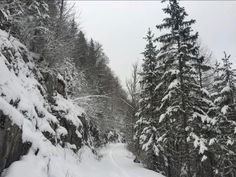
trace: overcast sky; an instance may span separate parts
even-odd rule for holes
[[[141,64],[142,56],[140,53],[144,50],[145,42],[143,39],[149,27],[153,30],[158,37],[159,31],[155,29],[155,25],[160,24],[165,14],[163,14],[162,8],[167,6],[159,1],[78,1],[73,1],[75,4],[76,15],[79,16],[78,20],[82,29],[85,33],[87,38],[93,38],[102,44],[105,52],[109,58],[111,68],[124,84],[126,79],[130,77],[131,69],[132,64],[137,60]],[[179,3],[185,7],[185,8],[190,17],[196,19],[197,21],[193,28],[199,32],[201,43],[211,51],[213,52],[213,56],[218,59],[221,59],[224,51],[232,55],[231,59],[236,67],[236,1],[185,1]]]

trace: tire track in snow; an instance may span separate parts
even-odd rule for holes
[[[125,173],[125,170],[122,169],[115,160],[113,154],[112,150],[109,150],[109,156],[113,165],[119,170],[120,173],[121,171],[122,176],[119,177],[132,177],[128,175],[126,171]]]

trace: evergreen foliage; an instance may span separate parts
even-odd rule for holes
[[[220,176],[226,176],[228,177],[235,176],[235,172],[236,168],[235,169],[236,152],[235,147],[236,147],[235,143],[236,137],[235,133],[236,127],[236,121],[235,117],[236,113],[235,110],[235,86],[236,82],[235,69],[231,68],[232,64],[230,61],[230,55],[224,54],[224,58],[222,59],[223,65],[217,62],[215,66],[214,78],[213,87],[213,91],[212,95],[215,106],[214,109],[215,131],[216,136],[211,142],[212,147],[211,148],[215,155],[215,165],[214,163],[215,172]]]
[[[144,156],[147,163],[148,168],[153,169],[157,169],[154,165],[155,151],[157,149],[156,138],[155,117],[156,119],[155,110],[157,105],[155,89],[157,82],[156,68],[157,64],[157,53],[156,47],[153,40],[154,36],[150,29],[149,29],[145,39],[147,43],[145,49],[143,53],[144,58],[143,59],[142,71],[140,74],[141,78],[140,82],[141,86],[140,100],[139,103],[140,107],[137,113],[138,120],[135,127],[136,132],[135,136],[136,142],[136,147],[138,148],[137,155],[140,156]],[[144,150],[147,152],[144,154],[140,153],[140,150]]]
[[[153,43],[153,36],[149,29],[147,37],[147,43],[144,54],[144,59],[141,83],[142,88],[139,108],[137,115],[139,119],[136,124],[136,141],[138,150],[137,157],[151,169],[161,172],[169,177],[174,176],[184,176],[188,177],[195,176],[212,176],[216,175],[227,176],[234,176],[234,156],[235,126],[235,70],[231,69],[231,64],[229,58],[226,54],[223,60],[223,67],[218,68],[213,89],[216,93],[212,95],[209,89],[210,87],[205,84],[205,77],[212,68],[206,63],[206,58],[201,52],[200,47],[197,43],[198,37],[198,33],[193,32],[192,26],[196,20],[186,20],[188,15],[185,11],[184,7],[180,7],[178,0],[169,0],[167,7],[162,10],[169,16],[164,19],[162,24],[156,26],[156,28],[165,32],[154,40],[160,45],[158,50]]]

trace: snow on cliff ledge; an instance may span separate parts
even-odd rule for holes
[[[33,58],[34,54],[30,53],[25,46],[16,39],[12,37],[8,38],[8,34],[0,29],[0,111],[11,120],[12,124],[17,125],[22,131],[22,141],[30,143],[31,147],[27,155],[22,157],[21,161],[30,160],[32,161],[31,165],[27,168],[34,168],[34,165],[37,165],[44,170],[50,170],[48,165],[52,163],[53,159],[58,161],[71,163],[78,161],[78,157],[73,150],[75,145],[67,143],[64,148],[58,143],[62,141],[60,138],[67,134],[66,128],[61,125],[57,117],[52,114],[51,107],[46,98],[45,89],[38,81],[37,77],[42,77],[40,73],[34,64]],[[83,126],[79,118],[83,112],[81,111],[82,109],[73,104],[69,99],[66,99],[60,95],[55,96],[56,106],[53,108],[58,111],[63,110],[65,114],[64,118],[73,124],[77,133],[83,131]],[[57,177],[61,176],[65,177],[67,172],[63,166],[63,163],[54,163],[56,169],[60,169],[61,173]],[[71,157],[69,161],[64,160],[66,154]],[[50,135],[51,139],[54,139],[54,141],[48,139],[45,135]],[[40,174],[31,174],[35,177],[40,176]],[[8,170],[5,170],[5,176],[8,176]],[[14,169],[14,164],[9,167]],[[82,138],[81,136],[77,138]]]

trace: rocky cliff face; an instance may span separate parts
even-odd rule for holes
[[[92,146],[93,141],[89,130],[92,125],[89,122],[83,109],[74,104],[71,100],[67,98],[66,85],[61,75],[55,71],[47,70],[38,67],[34,64],[37,59],[37,55],[30,53],[25,46],[21,44],[18,40],[12,37],[8,40],[8,35],[5,31],[0,31],[0,174],[4,169],[9,167],[13,162],[20,159],[23,155],[28,154],[39,157],[53,159],[54,156],[60,156],[63,148],[72,153],[77,153],[80,148],[84,145]]]

